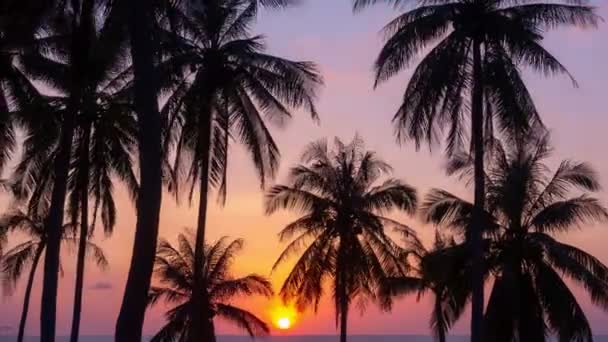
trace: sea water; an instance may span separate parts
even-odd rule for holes
[[[348,337],[348,342],[435,342],[431,336],[415,335],[357,335]],[[339,337],[334,335],[307,335],[305,336],[273,336],[257,339],[254,341],[267,342],[335,342],[339,340]],[[244,336],[218,336],[218,342],[252,342],[251,338]],[[84,336],[80,338],[80,342],[113,342],[112,336]],[[447,342],[468,342],[470,337],[464,336],[449,336]],[[13,336],[0,336],[0,342],[14,342],[17,338]],[[608,342],[608,336],[596,336],[593,342]],[[33,342],[40,341],[38,337],[27,337],[24,342]],[[61,337],[56,340],[58,342],[65,342],[69,341],[69,337]]]

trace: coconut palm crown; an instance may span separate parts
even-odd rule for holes
[[[271,283],[265,278],[254,273],[243,277],[235,277],[231,275],[231,268],[237,253],[243,248],[244,242],[239,239],[231,241],[225,237],[212,244],[206,245],[203,269],[206,287],[200,291],[206,291],[206,296],[209,300],[209,307],[204,309],[207,325],[205,341],[215,341],[215,336],[213,319],[218,318],[233,324],[247,332],[251,337],[268,335],[269,331],[267,324],[253,313],[238,307],[232,301],[237,298],[258,295],[269,297],[273,294]],[[166,312],[167,323],[152,339],[152,341],[187,341],[193,323],[191,306],[194,287],[194,250],[192,234],[187,233],[178,235],[178,243],[176,247],[163,239],[159,244],[155,266],[155,274],[161,285],[151,287],[149,299],[151,306],[160,301],[176,305]]]
[[[349,309],[355,300],[363,303],[368,299],[376,300],[378,287],[389,275],[403,274],[407,268],[401,249],[390,237],[384,229],[394,227],[407,231],[408,247],[417,249],[421,247],[413,230],[402,224],[383,215],[394,209],[410,214],[414,212],[417,204],[416,190],[401,181],[391,178],[380,182],[380,178],[390,173],[391,168],[373,152],[365,150],[362,140],[356,136],[351,143],[345,144],[336,138],[335,149],[330,150],[325,140],[312,143],[303,154],[301,164],[290,170],[287,185],[276,185],[268,192],[266,202],[267,213],[271,214],[280,209],[288,209],[303,213],[300,217],[286,226],[280,233],[280,240],[290,242],[275,263],[275,269],[294,255],[298,256],[281,289],[281,296],[286,300],[294,300],[300,308],[311,306],[317,309],[326,285],[330,285],[336,311],[336,324],[340,323],[341,341],[346,339],[346,321]]]
[[[608,267],[592,255],[574,246],[558,241],[558,234],[581,228],[585,224],[608,221],[608,212],[591,193],[598,191],[600,187],[596,174],[589,165],[569,160],[562,161],[555,172],[551,173],[546,161],[551,151],[548,145],[548,136],[544,135],[506,150],[498,141],[486,172],[486,181],[488,185],[486,217],[484,234],[488,247],[484,251],[485,270],[494,280],[485,316],[486,338],[493,341],[545,341],[551,333],[557,335],[560,341],[592,341],[592,331],[586,316],[569,286],[571,282],[581,287],[598,307],[608,310]],[[423,209],[426,220],[443,227],[449,227],[465,235],[469,225],[473,205],[445,191],[433,190],[426,200]],[[471,174],[471,158],[462,154],[450,163],[450,170],[467,175]]]

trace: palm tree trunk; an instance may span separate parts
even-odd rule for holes
[[[72,144],[76,117],[82,93],[82,78],[86,73],[86,60],[88,56],[90,42],[88,36],[88,29],[92,26],[91,15],[94,5],[94,0],[84,0],[81,12],[78,0],[73,0],[74,16],[72,26],[71,54],[72,58],[72,85],[67,113],[62,126],[59,150],[53,171],[55,176],[49,212],[46,222],[47,236],[48,240],[45,257],[43,282],[42,303],[40,318],[41,322],[41,342],[55,342],[55,336],[58,278],[60,251],[60,245],[62,234],[67,183]],[[79,24],[77,19],[79,15],[81,19]]]
[[[48,233],[48,245],[45,256],[43,283],[41,315],[41,342],[53,342],[55,338],[55,328],[57,295],[60,249],[60,244],[62,233],[62,224],[64,216],[64,209],[70,152],[74,126],[73,117],[66,120],[63,129],[60,151],[54,165],[55,180],[52,195],[51,204],[48,217],[45,225]]]
[[[17,342],[23,342],[24,338],[24,332],[26,324],[31,294],[32,289],[36,271],[39,261],[45,247],[44,243],[40,243],[40,244],[36,252],[32,263],[24,296],[24,300],[23,307],[20,320],[18,333]]]
[[[80,233],[78,247],[76,277],[74,303],[73,310],[73,316],[70,341],[77,342],[79,338],[79,330],[81,318],[82,298],[84,279],[86,250],[89,232],[88,229],[88,198],[89,176],[89,145],[91,130],[90,122],[83,131],[83,140],[81,143],[81,152],[79,169],[80,177],[79,184],[81,193],[80,198],[80,212],[81,216],[80,221]]]
[[[131,40],[131,52],[134,70],[135,94],[135,105],[138,116],[139,134],[140,187],[137,202],[137,219],[133,250],[128,278],[122,303],[116,326],[115,342],[126,342],[141,341],[144,318],[156,251],[162,191],[161,156],[161,121],[157,99],[157,72],[154,66],[155,44],[150,32],[154,32],[153,3],[147,0],[129,0],[128,4],[129,8],[129,28]]]
[[[341,303],[340,324],[340,342],[346,342],[347,340],[347,330],[348,308],[348,302],[346,298],[345,299],[346,295],[344,292],[341,299],[340,298]]]
[[[211,129],[213,117],[209,98],[204,98],[202,104],[208,115],[200,120],[199,134],[200,140],[199,144],[200,154],[200,195],[196,237],[195,241],[193,298],[192,327],[193,328],[189,336],[191,342],[200,342],[205,333],[201,329],[210,318],[209,312],[203,312],[202,308],[209,308],[209,301],[203,272],[204,262],[204,248],[206,229],[206,222],[208,198],[209,186],[209,172],[211,141]]]
[[[339,307],[340,329],[340,342],[347,342],[347,325],[349,304],[349,300],[347,290],[347,281],[346,281],[349,263],[348,260],[347,249],[352,243],[349,239],[348,235],[344,234],[341,234],[338,250],[338,257],[336,271],[337,275],[336,282],[337,292]]]
[[[482,225],[482,217],[485,205],[484,149],[483,114],[483,76],[481,52],[481,43],[476,39],[473,44],[473,78],[472,101],[472,132],[471,130],[474,153],[474,206],[471,229],[471,241],[473,262],[472,263],[472,305],[471,338],[471,342],[481,342],[483,334],[483,313],[484,299],[483,276]]]
[[[437,316],[435,320],[437,339],[438,342],[446,342],[446,332],[447,328],[445,322],[442,312],[441,299],[440,295],[435,294],[435,309],[434,311]]]
[[[208,342],[216,342],[216,341],[215,329],[213,320],[212,318],[206,320],[206,326],[205,331],[203,336],[206,337],[201,341]]]

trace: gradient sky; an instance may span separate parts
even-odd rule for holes
[[[321,121],[318,126],[302,114],[281,130],[273,130],[283,156],[278,181],[283,179],[287,169],[295,163],[303,148],[311,141],[320,138],[337,136],[348,141],[357,132],[366,140],[368,148],[376,151],[395,167],[395,176],[415,186],[421,195],[433,187],[440,187],[468,197],[470,191],[453,179],[446,177],[442,169],[444,160],[440,149],[416,151],[412,145],[398,146],[395,141],[390,120],[400,101],[401,94],[410,75],[411,69],[374,91],[372,87],[372,64],[383,40],[378,30],[396,14],[390,7],[379,6],[355,15],[351,12],[349,0],[305,0],[301,6],[281,12],[272,11],[261,16],[256,32],[266,34],[271,53],[295,59],[315,61],[319,64],[326,82],[318,103]],[[608,23],[594,31],[566,30],[548,33],[545,44],[574,74],[580,85],[576,90],[567,78],[542,79],[531,75],[526,78],[546,124],[552,131],[556,159],[570,158],[591,163],[600,174],[603,187],[608,190],[608,151],[606,102],[608,73]],[[235,148],[231,160],[228,204],[223,208],[213,205],[210,210],[208,228],[210,240],[226,235],[246,239],[246,246],[235,266],[235,274],[254,272],[271,276],[275,286],[279,286],[285,274],[285,268],[269,275],[271,266],[283,247],[275,235],[293,216],[286,213],[265,217],[262,207],[263,196],[249,161],[239,148]],[[88,266],[81,330],[83,334],[112,334],[122,295],[130,257],[135,219],[133,207],[120,187],[116,192],[119,204],[119,216],[114,235],[110,239],[100,235],[95,240],[105,248],[111,267],[103,272]],[[392,314],[380,314],[371,305],[363,316],[353,311],[350,332],[366,334],[426,334],[430,303],[423,298],[419,304],[414,297],[400,300]],[[185,227],[194,227],[196,220],[196,202],[191,208],[185,201],[178,207],[170,196],[165,195],[161,215],[161,236],[171,240]],[[58,333],[67,335],[70,327],[74,277],[74,255],[65,253],[63,265],[65,272],[60,284],[58,323]],[[591,227],[563,236],[563,240],[585,249],[608,264],[608,227]],[[309,312],[300,316],[294,329],[289,333],[332,333],[336,332],[332,306],[325,304],[316,315]],[[0,332],[16,328],[22,303],[23,289],[14,295],[0,300]],[[579,296],[597,333],[608,333],[608,315],[590,305],[587,296]],[[38,282],[34,289],[27,333],[39,334],[40,287]],[[268,319],[275,301],[252,299],[243,304]],[[149,311],[145,326],[145,333],[154,333],[163,322],[161,306]],[[417,219],[396,216],[417,229],[427,243],[433,234],[432,227],[422,225]],[[608,19],[608,3],[604,0],[597,0],[600,14]],[[457,333],[467,333],[468,321],[463,319],[453,330]],[[233,333],[237,331],[219,323],[219,333]],[[608,195],[604,192],[599,195],[604,203],[608,203]]]

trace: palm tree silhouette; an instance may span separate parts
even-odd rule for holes
[[[567,160],[563,161],[552,175],[544,161],[550,154],[547,134],[505,150],[501,142],[496,142],[485,177],[488,185],[486,199],[488,224],[484,225],[487,244],[485,255],[487,272],[491,273],[495,278],[485,316],[486,339],[493,341],[545,341],[549,332],[556,334],[561,341],[593,341],[591,328],[582,309],[563,278],[567,279],[582,287],[591,297],[594,303],[604,309],[608,307],[608,268],[600,260],[578,248],[558,241],[554,235],[577,229],[583,224],[608,221],[608,212],[590,193],[600,190],[597,176],[591,167],[586,164]],[[454,228],[464,234],[470,224],[472,204],[446,192],[434,190],[426,203],[427,218],[436,224]],[[472,164],[470,157],[463,155],[454,158],[450,166],[451,171],[462,172],[466,175],[471,174]]]
[[[377,184],[381,177],[391,172],[390,166],[378,158],[375,153],[365,150],[361,139],[356,136],[350,144],[344,144],[337,138],[334,150],[330,151],[325,140],[312,143],[305,151],[302,157],[302,164],[291,169],[287,185],[276,185],[267,193],[266,210],[269,215],[280,209],[296,210],[304,215],[286,226],[279,235],[282,241],[291,240],[276,262],[274,268],[287,261],[292,255],[301,253],[281,288],[281,295],[286,301],[295,298],[297,306],[302,309],[312,305],[316,311],[322,296],[324,283],[330,282],[333,289],[336,323],[340,325],[340,341],[346,341],[348,312],[354,300],[376,299],[379,286],[386,277],[404,274],[407,267],[402,249],[384,232],[386,227],[395,227],[407,232],[407,248],[418,250],[422,247],[413,230],[381,214],[394,209],[411,214],[415,211],[417,201],[415,189],[393,177]]]
[[[230,136],[236,139],[244,145],[250,154],[262,184],[269,177],[273,176],[278,166],[279,150],[267,127],[267,122],[281,123],[292,117],[291,108],[305,107],[316,118],[316,113],[313,103],[316,87],[322,82],[314,66],[311,62],[296,62],[266,54],[262,36],[251,36],[250,30],[258,10],[258,2],[249,0],[233,1],[217,0],[205,1],[178,18],[180,30],[172,33],[179,36],[171,40],[178,46],[169,58],[161,63],[160,70],[167,70],[168,80],[161,80],[161,88],[171,92],[162,113],[167,119],[167,141],[174,144],[176,159],[173,174],[184,175],[191,185],[190,198],[194,195],[195,184],[199,185],[199,202],[195,254],[195,288],[204,288],[201,270],[206,228],[207,203],[210,183],[219,187],[220,194],[224,197],[226,189],[227,156]],[[203,328],[203,311],[196,310],[193,314],[193,320],[201,323],[190,326],[195,330],[189,337],[198,342],[203,333],[196,330]],[[195,307],[207,307],[203,291],[194,291]]]
[[[0,257],[0,269],[3,275],[3,284],[6,294],[11,294],[29,264],[30,269],[25,290],[23,307],[18,330],[17,342],[23,342],[30,299],[36,271],[39,262],[48,243],[48,237],[44,225],[44,219],[46,215],[46,210],[35,210],[36,206],[30,206],[28,213],[18,210],[12,211],[0,217],[0,230],[8,233],[17,232],[28,235],[29,239],[16,245]],[[101,248],[87,240],[85,247],[89,256],[102,268],[106,268],[108,263]],[[72,237],[69,233],[77,223],[63,225],[64,232],[61,242],[77,246],[78,240]]]
[[[68,91],[70,98],[66,111],[67,115],[62,120],[57,156],[55,158],[52,172],[54,179],[52,188],[50,205],[45,224],[48,238],[45,254],[41,314],[41,342],[53,342],[55,339],[57,296],[60,252],[67,186],[72,143],[76,122],[76,117],[82,97],[82,93],[85,88],[87,72],[86,67],[86,61],[89,55],[89,33],[95,29],[94,14],[96,7],[95,0],[73,0],[68,3],[58,4],[54,2],[49,2],[49,15],[53,17],[52,24],[47,30],[52,30],[54,25],[70,25],[73,33],[67,51],[59,51],[59,53],[68,54],[70,62],[69,66],[70,86]]]
[[[164,240],[159,244],[155,266],[155,273],[162,285],[158,287],[152,286],[149,297],[150,305],[154,305],[161,300],[176,305],[166,313],[167,324],[152,338],[151,342],[176,341],[189,341],[192,330],[191,325],[197,322],[193,320],[194,291],[205,291],[205,297],[209,299],[206,308],[196,307],[194,309],[205,312],[205,332],[204,341],[215,342],[215,336],[213,319],[217,317],[233,324],[246,331],[252,337],[266,335],[270,332],[266,323],[254,314],[231,303],[232,299],[244,296],[260,295],[270,297],[273,293],[271,284],[266,278],[253,274],[238,278],[231,276],[231,267],[236,255],[243,247],[243,240],[239,239],[232,241],[225,237],[210,245],[206,246],[202,265],[205,288],[195,289],[194,273],[195,258],[192,234],[179,234],[177,248]]]
[[[120,22],[127,25],[131,41],[131,52],[134,70],[135,105],[138,116],[139,129],[140,187],[137,204],[138,208],[136,230],[131,263],[123,300],[117,322],[115,337],[118,342],[129,342],[142,339],[141,332],[143,324],[148,290],[153,267],[155,250],[158,234],[158,225],[161,197],[162,176],[161,117],[158,109],[159,71],[154,67],[156,52],[160,51],[160,37],[152,34],[152,29],[158,16],[166,19],[169,10],[174,20],[179,12],[179,8],[169,7],[176,2],[138,0],[114,2],[112,7],[113,15]],[[269,7],[284,7],[296,2],[298,0],[248,0],[250,2]],[[194,7],[217,4],[217,0],[192,0],[180,2],[188,12]]]
[[[513,1],[509,0],[440,0],[436,1],[382,0],[354,0],[354,8],[359,9],[378,2],[386,2],[398,7],[412,1],[418,5],[391,21],[384,29],[387,39],[375,63],[376,85],[389,79],[412,63],[419,54],[431,48],[417,66],[406,88],[401,105],[394,118],[398,140],[413,140],[418,147],[422,141],[436,142],[447,127],[447,151],[451,154],[464,146],[465,124],[464,115],[470,107],[470,146],[476,161],[475,166],[473,228],[470,234],[474,255],[471,341],[481,342],[484,300],[483,285],[481,224],[484,207],[484,143],[492,141],[494,126],[514,139],[540,124],[540,120],[532,99],[520,74],[520,67],[525,65],[544,75],[569,72],[541,44],[544,31],[563,26],[595,27],[599,19],[593,8],[584,5],[587,1],[558,1],[551,3],[543,3],[536,0]]]
[[[124,41],[114,35],[106,25],[105,17],[100,14],[97,18],[98,29],[90,32],[88,37],[90,53],[82,63],[86,63],[86,79],[84,83],[74,128],[73,153],[70,163],[68,185],[68,206],[71,222],[80,222],[80,238],[77,258],[75,296],[71,337],[72,342],[78,341],[84,280],[85,252],[87,240],[94,233],[89,227],[89,196],[93,199],[93,223],[99,215],[107,234],[111,234],[116,218],[116,210],[113,197],[113,176],[118,176],[135,197],[137,190],[137,181],[132,169],[132,157],[137,134],[137,127],[130,103],[129,83],[132,70],[125,62]],[[27,53],[23,55],[21,63],[26,74],[33,79],[44,80],[58,94],[42,97],[43,104],[33,103],[25,106],[19,117],[29,123],[29,131],[24,143],[23,157],[14,174],[15,190],[19,197],[31,199],[31,203],[37,203],[49,194],[54,184],[53,166],[59,153],[59,138],[63,122],[69,114],[71,73],[70,60],[56,52],[69,51],[70,40],[73,33],[70,27],[57,28],[55,33],[41,38],[43,53]]]
[[[414,293],[420,298],[430,292],[434,296],[433,309],[430,319],[430,327],[437,341],[445,342],[450,328],[461,316],[470,296],[470,280],[465,276],[470,274],[470,267],[467,267],[467,263],[470,259],[465,248],[457,243],[453,238],[444,236],[436,232],[433,248],[429,250],[411,251],[410,256],[416,260],[417,267],[413,267],[408,275],[388,278],[381,289],[381,296],[386,306],[390,309],[394,297],[408,295]]]
[[[142,330],[153,268],[157,241],[160,210],[162,194],[162,179],[161,120],[158,102],[158,71],[154,65],[159,52],[158,37],[156,33],[157,15],[162,15],[173,2],[141,0],[131,0],[129,1],[112,1],[109,10],[109,15],[118,32],[124,31],[130,38],[130,55],[133,66],[133,99],[138,125],[138,158],[140,187],[136,198],[136,226],[129,271],[115,330],[115,341],[120,342],[140,341],[142,337]]]

